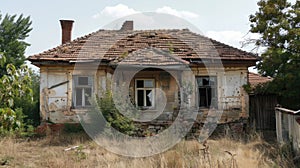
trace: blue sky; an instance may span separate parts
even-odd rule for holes
[[[70,19],[75,20],[73,28],[73,39],[95,31],[110,23],[120,17],[130,14],[134,14],[138,12],[157,12],[175,15],[188,21],[196,27],[205,35],[230,45],[240,48],[241,46],[240,42],[245,38],[254,36],[249,34],[245,37],[250,27],[249,19],[249,15],[255,13],[258,8],[256,4],[258,0],[190,0],[186,1],[180,0],[154,0],[150,1],[116,0],[90,0],[86,1],[58,0],[39,1],[35,0],[8,0],[0,2],[0,10],[2,15],[7,14],[23,14],[31,17],[33,30],[27,40],[31,45],[26,51],[27,56],[41,52],[59,45],[61,41],[61,30],[59,22],[60,19]],[[242,49],[249,51],[250,47]]]

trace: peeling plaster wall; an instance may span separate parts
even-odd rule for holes
[[[104,69],[100,69],[96,71],[93,75],[90,70],[84,69],[81,71],[74,71],[74,66],[68,66],[62,67],[54,66],[52,67],[40,67],[40,75],[41,79],[40,86],[40,113],[43,120],[49,120],[56,123],[77,123],[78,119],[76,113],[83,113],[87,111],[83,109],[74,109],[72,106],[72,87],[73,75],[92,75],[94,80],[93,86],[93,90],[94,90],[96,94],[100,95],[102,89],[97,88],[106,88],[107,84],[107,73]]]
[[[220,93],[221,93],[219,98],[220,98],[221,108],[226,111],[231,112],[236,111],[240,111],[240,116],[235,116],[238,117],[248,117],[249,115],[249,111],[248,107],[249,107],[248,99],[248,94],[244,91],[243,86],[243,85],[247,84],[247,76],[248,70],[246,69],[230,68],[226,68],[225,70],[225,74],[223,77],[222,84],[223,85],[219,87],[223,87]]]
[[[74,66],[56,66],[48,67],[42,66],[40,69],[41,76],[40,91],[40,112],[43,120],[49,120],[56,123],[73,123],[78,121],[76,113],[84,113],[87,111],[83,109],[76,109],[72,108],[72,80],[73,75],[92,75],[94,80],[93,92],[101,96],[102,91],[111,86],[110,84],[113,72],[111,69],[104,68],[93,71],[89,70],[89,67],[82,67],[82,70],[74,72]],[[246,67],[239,67],[231,68],[227,67],[221,74],[218,68],[212,69],[208,73],[205,68],[192,68],[192,70],[196,76],[217,76],[217,85],[218,89],[217,93],[218,97],[218,109],[222,109],[224,112],[222,117],[225,122],[239,119],[240,117],[245,118],[249,116],[248,94],[244,91],[242,86],[247,83],[247,75],[248,71]],[[136,77],[151,77],[155,78],[157,87],[161,87],[166,94],[169,103],[166,106],[165,111],[172,111],[174,107],[178,104],[178,89],[184,89],[182,88],[178,88],[176,80],[172,77],[170,79],[167,83],[160,81],[159,72],[156,73],[151,72],[138,73]],[[174,75],[177,75],[178,79],[181,79],[184,87],[184,83],[195,83],[193,77],[188,76],[185,72],[181,73],[174,72]],[[189,104],[192,105],[196,104],[196,94],[192,93],[190,96],[190,100]],[[205,113],[207,110],[203,109],[199,109]],[[94,72],[94,74],[89,74],[90,72]]]
[[[196,76],[217,76],[217,87],[218,87],[217,91],[218,99],[218,110],[223,110],[223,114],[220,122],[227,122],[237,120],[241,118],[247,118],[249,115],[249,98],[247,93],[243,90],[243,85],[247,84],[248,80],[247,76],[248,72],[247,67],[225,67],[223,72],[219,70],[221,69],[215,68],[211,68],[208,73],[205,68],[194,68],[192,69]],[[207,115],[208,110],[204,109],[199,109]]]

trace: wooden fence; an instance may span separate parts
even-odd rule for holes
[[[249,114],[250,120],[251,125],[257,130],[262,130],[260,131],[267,130],[271,130],[275,131],[276,126],[275,111],[274,107],[275,108],[277,104],[277,97],[274,95],[251,95],[249,104],[250,106],[250,110]]]
[[[292,143],[293,149],[299,156],[300,152],[300,110],[296,111],[291,110],[283,108],[275,108],[276,114],[276,125],[277,141],[280,143]]]

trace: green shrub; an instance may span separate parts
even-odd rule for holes
[[[107,126],[110,126],[122,133],[129,135],[133,135],[135,132],[136,128],[133,121],[130,119],[124,116],[119,112],[115,106],[112,96],[112,93],[110,92],[105,92],[101,98],[96,97],[97,103],[97,104],[101,110],[101,111],[103,115],[107,121],[109,125]]]
[[[0,135],[14,135],[22,137],[29,137],[34,135],[34,127],[31,125],[24,123],[24,118],[26,117],[23,113],[21,108],[17,108],[14,110],[10,108],[0,108]]]
[[[39,107],[40,105],[39,100],[39,96],[40,92],[39,91],[39,87],[40,79],[38,74],[34,73],[33,72],[30,76],[32,81],[29,85],[32,91],[32,95],[29,94],[14,98],[14,107],[21,108],[25,116],[24,121],[24,123],[32,125],[36,127],[36,126],[40,125],[40,120]]]
[[[0,108],[0,134],[5,134],[16,131],[20,131],[24,128],[23,121],[24,116],[21,108],[16,108],[18,109],[14,110],[10,108]]]
[[[82,126],[80,125],[82,124],[76,124],[66,123],[65,122],[63,131],[67,133],[76,133],[83,132],[84,130]]]

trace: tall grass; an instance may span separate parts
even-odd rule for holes
[[[223,138],[212,140],[208,140],[205,144],[201,144],[194,140],[190,141],[183,141],[167,151],[150,157],[140,158],[133,158],[116,155],[102,148],[95,143],[84,133],[79,133],[75,134],[62,134],[58,136],[52,135],[38,139],[19,139],[11,137],[0,138],[0,164],[9,167],[97,167],[121,167],[146,168],[159,167],[164,168],[175,167],[217,167],[222,168],[247,167],[294,167],[290,159],[283,156],[280,149],[275,146],[268,144],[258,137],[254,138],[250,141],[234,140],[227,138]],[[65,151],[65,149],[74,146],[78,146],[74,149]]]

